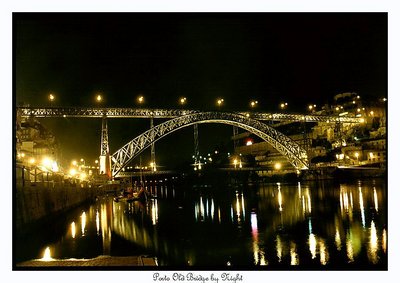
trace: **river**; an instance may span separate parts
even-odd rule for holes
[[[15,255],[17,261],[43,258],[44,254],[55,259],[92,258],[101,255],[121,256],[144,255],[155,257],[159,266],[179,268],[232,268],[253,270],[264,269],[286,269],[383,270],[387,269],[387,191],[385,179],[369,179],[360,181],[337,182],[331,181],[311,182],[250,184],[234,186],[207,186],[152,184],[151,189],[158,197],[145,203],[137,202],[114,202],[112,196],[101,197],[94,203],[80,207],[69,212],[53,223],[30,233],[29,240],[17,240]]]

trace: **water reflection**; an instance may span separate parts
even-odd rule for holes
[[[366,262],[372,265],[381,265],[386,263],[387,238],[385,207],[385,186],[377,182],[372,186],[366,182],[353,184],[330,185],[299,182],[295,184],[264,184],[257,187],[235,189],[217,188],[213,191],[183,193],[177,188],[170,188],[166,185],[150,188],[158,197],[147,202],[117,203],[110,198],[105,198],[85,209],[68,222],[65,234],[69,236],[61,239],[55,246],[59,258],[78,257],[86,257],[83,250],[90,249],[89,255],[147,254],[156,256],[160,265],[188,265],[245,266],[282,265],[287,266],[307,264],[319,266],[352,263],[364,266]],[[81,238],[77,234],[77,226],[80,220]],[[77,248],[68,243],[68,239],[74,242]]]
[[[46,248],[43,253],[43,257],[40,259],[43,261],[50,261],[54,259],[51,256],[51,252],[50,247],[46,247]]]
[[[374,221],[371,221],[370,235],[369,248],[369,252],[368,254],[371,262],[375,264],[378,262],[378,257],[377,253],[378,249],[378,239],[377,232]]]
[[[85,235],[86,219],[86,214],[84,211],[81,216],[81,231],[83,237]]]
[[[71,224],[71,234],[72,238],[75,238],[76,234],[76,226],[74,220]]]

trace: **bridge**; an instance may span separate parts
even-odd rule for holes
[[[105,117],[110,118],[174,118],[186,115],[205,112],[200,110],[168,109],[153,109],[131,108],[102,108],[66,107],[49,107],[45,108],[31,107],[17,107],[17,113],[23,117],[28,117],[33,116],[39,118],[64,117],[91,118],[101,118]],[[249,111],[247,112],[240,111],[231,113],[242,115],[256,120],[265,121],[291,121],[296,122],[303,121],[307,122],[348,123],[363,123],[365,119],[357,117],[351,117],[328,115],[296,114],[284,113],[270,113]]]
[[[45,108],[25,107],[17,107],[17,115],[24,117],[49,118],[59,117],[102,118],[102,129],[100,163],[100,172],[105,173],[110,177],[117,177],[122,176],[120,171],[133,159],[146,149],[151,146],[152,160],[155,165],[154,143],[169,134],[188,126],[195,126],[195,149],[198,142],[196,133],[198,124],[207,123],[216,123],[225,124],[240,128],[256,135],[273,146],[279,152],[288,159],[297,170],[308,169],[308,163],[307,152],[291,139],[278,131],[271,125],[267,125],[262,121],[296,122],[354,123],[364,123],[364,118],[327,115],[277,113],[251,112],[227,112],[217,111],[207,112],[196,110],[172,109],[114,108],[50,107]],[[150,118],[150,129],[133,139],[110,156],[108,140],[107,118]],[[152,123],[154,118],[171,119],[156,126]]]

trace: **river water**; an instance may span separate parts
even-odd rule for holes
[[[145,203],[114,202],[112,196],[101,197],[95,203],[80,207],[63,216],[52,224],[32,232],[28,240],[17,240],[15,257],[17,261],[42,258],[47,250],[47,256],[59,259],[78,258],[92,258],[101,255],[123,256],[134,255],[147,255],[156,257],[158,265],[179,268],[224,268],[228,267],[240,269],[288,269],[381,270],[387,268],[387,190],[385,181],[381,179],[341,182],[273,183],[219,187],[200,187],[189,185],[165,185],[159,183],[150,187],[157,197]]]

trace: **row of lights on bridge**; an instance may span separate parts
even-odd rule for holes
[[[136,101],[139,105],[143,105],[145,102],[145,98],[143,95],[139,95],[136,100]],[[224,99],[222,98],[217,98],[216,100],[216,104],[218,107],[222,107],[224,103]],[[177,102],[181,105],[185,105],[187,102],[187,98],[185,97],[180,97]],[[258,106],[258,101],[256,100],[250,100],[249,105],[252,109]],[[280,110],[284,110],[288,108],[288,103],[286,102],[281,102],[279,105]],[[100,94],[95,95],[95,99],[97,103],[101,103],[103,100],[103,96]],[[308,106],[308,110],[313,111],[317,110],[317,105],[315,104],[309,104]],[[48,97],[50,102],[54,102],[56,98],[54,94],[50,93]],[[386,101],[388,99],[384,98],[383,97],[382,101]],[[341,110],[337,106],[337,111]]]
[[[136,102],[140,105],[144,104],[145,102],[145,98],[143,95],[139,95],[136,100]],[[185,97],[181,97],[178,99],[178,103],[181,105],[185,105],[187,102],[187,98]],[[103,101],[103,97],[101,94],[97,94],[95,97],[95,99],[97,103],[101,103]],[[217,106],[222,106],[224,103],[224,99],[222,98],[217,98],[216,103]],[[256,100],[251,100],[250,103],[249,103],[252,108],[256,107],[258,105],[258,101]],[[53,93],[49,94],[48,98],[50,102],[54,102],[56,97],[55,96]]]

